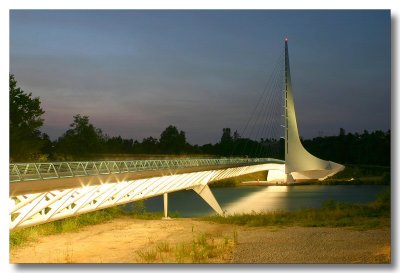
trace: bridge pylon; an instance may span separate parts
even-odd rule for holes
[[[333,175],[344,169],[343,165],[330,161],[320,159],[309,153],[304,147],[301,142],[299,135],[296,117],[294,102],[290,71],[288,45],[288,38],[285,39],[284,78],[284,106],[285,128],[285,132],[284,136],[285,142],[285,167],[286,181],[314,180],[316,179],[321,180]]]

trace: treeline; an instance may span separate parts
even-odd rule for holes
[[[390,157],[391,153],[390,146],[391,139],[390,134],[391,134],[390,130],[386,132],[377,130],[369,133],[366,129],[362,134],[356,133],[346,133],[344,129],[340,127],[339,135],[337,136],[319,137],[308,140],[304,140],[303,143],[306,149],[313,154],[321,158],[328,159],[335,162],[339,162],[345,164],[371,165],[390,166]]]
[[[44,121],[42,117],[44,113],[39,98],[32,97],[32,93],[26,93],[18,87],[14,76],[10,74],[10,161],[15,162],[40,161],[85,160],[103,159],[109,155],[120,155],[136,157],[144,155],[182,156],[191,155],[198,155],[222,157],[238,156],[245,157],[268,157],[284,159],[284,139],[263,139],[257,141],[241,137],[236,130],[233,134],[230,128],[223,128],[220,140],[216,144],[194,145],[187,142],[185,132],[172,125],[168,126],[161,132],[159,137],[148,137],[141,140],[125,139],[119,136],[109,136],[91,123],[88,116],[78,114],[74,116],[69,128],[56,140],[52,141],[48,135],[39,130]],[[353,164],[390,165],[390,131],[386,132],[377,131],[370,133],[366,131],[362,134],[346,134],[342,128],[338,136],[320,137],[303,141],[306,148],[312,153],[319,157],[341,163]]]
[[[193,145],[187,142],[185,132],[172,125],[169,126],[162,131],[159,138],[151,137],[144,138],[142,141],[131,139],[125,139],[120,136],[110,136],[103,133],[101,129],[95,127],[90,121],[88,116],[83,116],[78,114],[73,117],[73,122],[68,130],[55,141],[51,141],[47,135],[42,133],[38,135],[38,140],[31,139],[37,143],[41,143],[42,145],[31,147],[31,150],[37,149],[30,159],[39,161],[52,160],[58,161],[63,160],[83,160],[98,159],[122,156],[141,157],[145,155],[160,156],[194,155],[221,156],[237,156],[256,157],[265,156],[268,145],[273,146],[266,141],[258,142],[247,139],[242,139],[236,133],[236,139],[231,136],[229,128],[224,128],[221,139],[217,144]],[[28,154],[23,157],[15,157],[15,155],[11,154],[12,161],[24,161],[29,155]],[[274,150],[279,146],[275,145]]]
[[[163,155],[167,156],[178,155],[184,155],[231,156],[261,157],[267,154],[271,157],[279,157],[279,141],[273,139],[257,141],[241,138],[237,132],[231,133],[231,128],[224,128],[220,141],[216,144],[194,145],[187,142],[185,132],[172,125],[164,129],[158,138],[154,137],[148,137],[141,140],[125,139],[120,136],[110,136],[104,133],[100,128],[96,128],[90,121],[88,116],[78,114],[74,116],[69,128],[55,141],[50,140],[49,136],[39,130],[44,121],[42,117],[44,111],[41,107],[40,99],[33,97],[31,93],[26,93],[18,87],[14,76],[10,74],[10,161],[17,162],[35,161],[100,159],[108,155]]]

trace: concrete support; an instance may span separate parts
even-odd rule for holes
[[[201,196],[213,209],[215,212],[222,216],[224,215],[224,213],[214,196],[210,189],[208,185],[199,185],[192,189]]]
[[[168,217],[168,193],[164,193],[163,195],[164,209],[164,217],[161,219],[168,220],[172,218]]]
[[[295,181],[292,175],[293,174],[286,174],[286,182],[289,184],[296,182]]]
[[[284,164],[281,169],[282,170],[270,170],[268,171],[267,180],[269,182],[285,182],[286,180],[286,175],[284,169]]]

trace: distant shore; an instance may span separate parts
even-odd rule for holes
[[[290,183],[279,181],[245,181],[241,182],[236,186],[289,186],[312,185],[391,185],[387,181],[383,181],[380,177],[363,177],[365,178],[351,179],[329,179],[320,181],[316,180],[308,181],[301,181]]]
[[[280,181],[243,181],[237,186],[283,186],[302,185],[309,185],[318,183],[318,181],[306,181],[302,182],[288,183]]]
[[[321,181],[317,180],[299,181],[292,183],[288,183],[280,181],[273,181],[267,182],[268,172],[264,171],[216,181],[209,186],[213,187],[225,187],[248,186],[276,186],[283,185],[281,186],[310,185],[390,185],[391,181],[390,168],[389,166],[376,166],[354,165],[346,165],[346,168],[333,176]]]

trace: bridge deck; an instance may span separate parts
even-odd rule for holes
[[[106,208],[125,204],[160,195],[164,196],[165,216],[167,216],[167,207],[168,193],[183,190],[193,190],[211,206],[220,216],[224,213],[207,184],[214,181],[260,171],[281,170],[283,165],[281,160],[265,158],[247,159],[198,159],[122,161],[81,162],[41,163],[10,164],[10,229],[21,228],[61,219]]]
[[[23,194],[78,187],[138,179],[177,174],[221,169],[244,166],[267,163],[283,163],[283,161],[270,158],[226,158],[222,159],[184,159],[162,160],[109,161],[67,162],[43,163],[20,163],[10,164],[10,196],[14,196]]]

